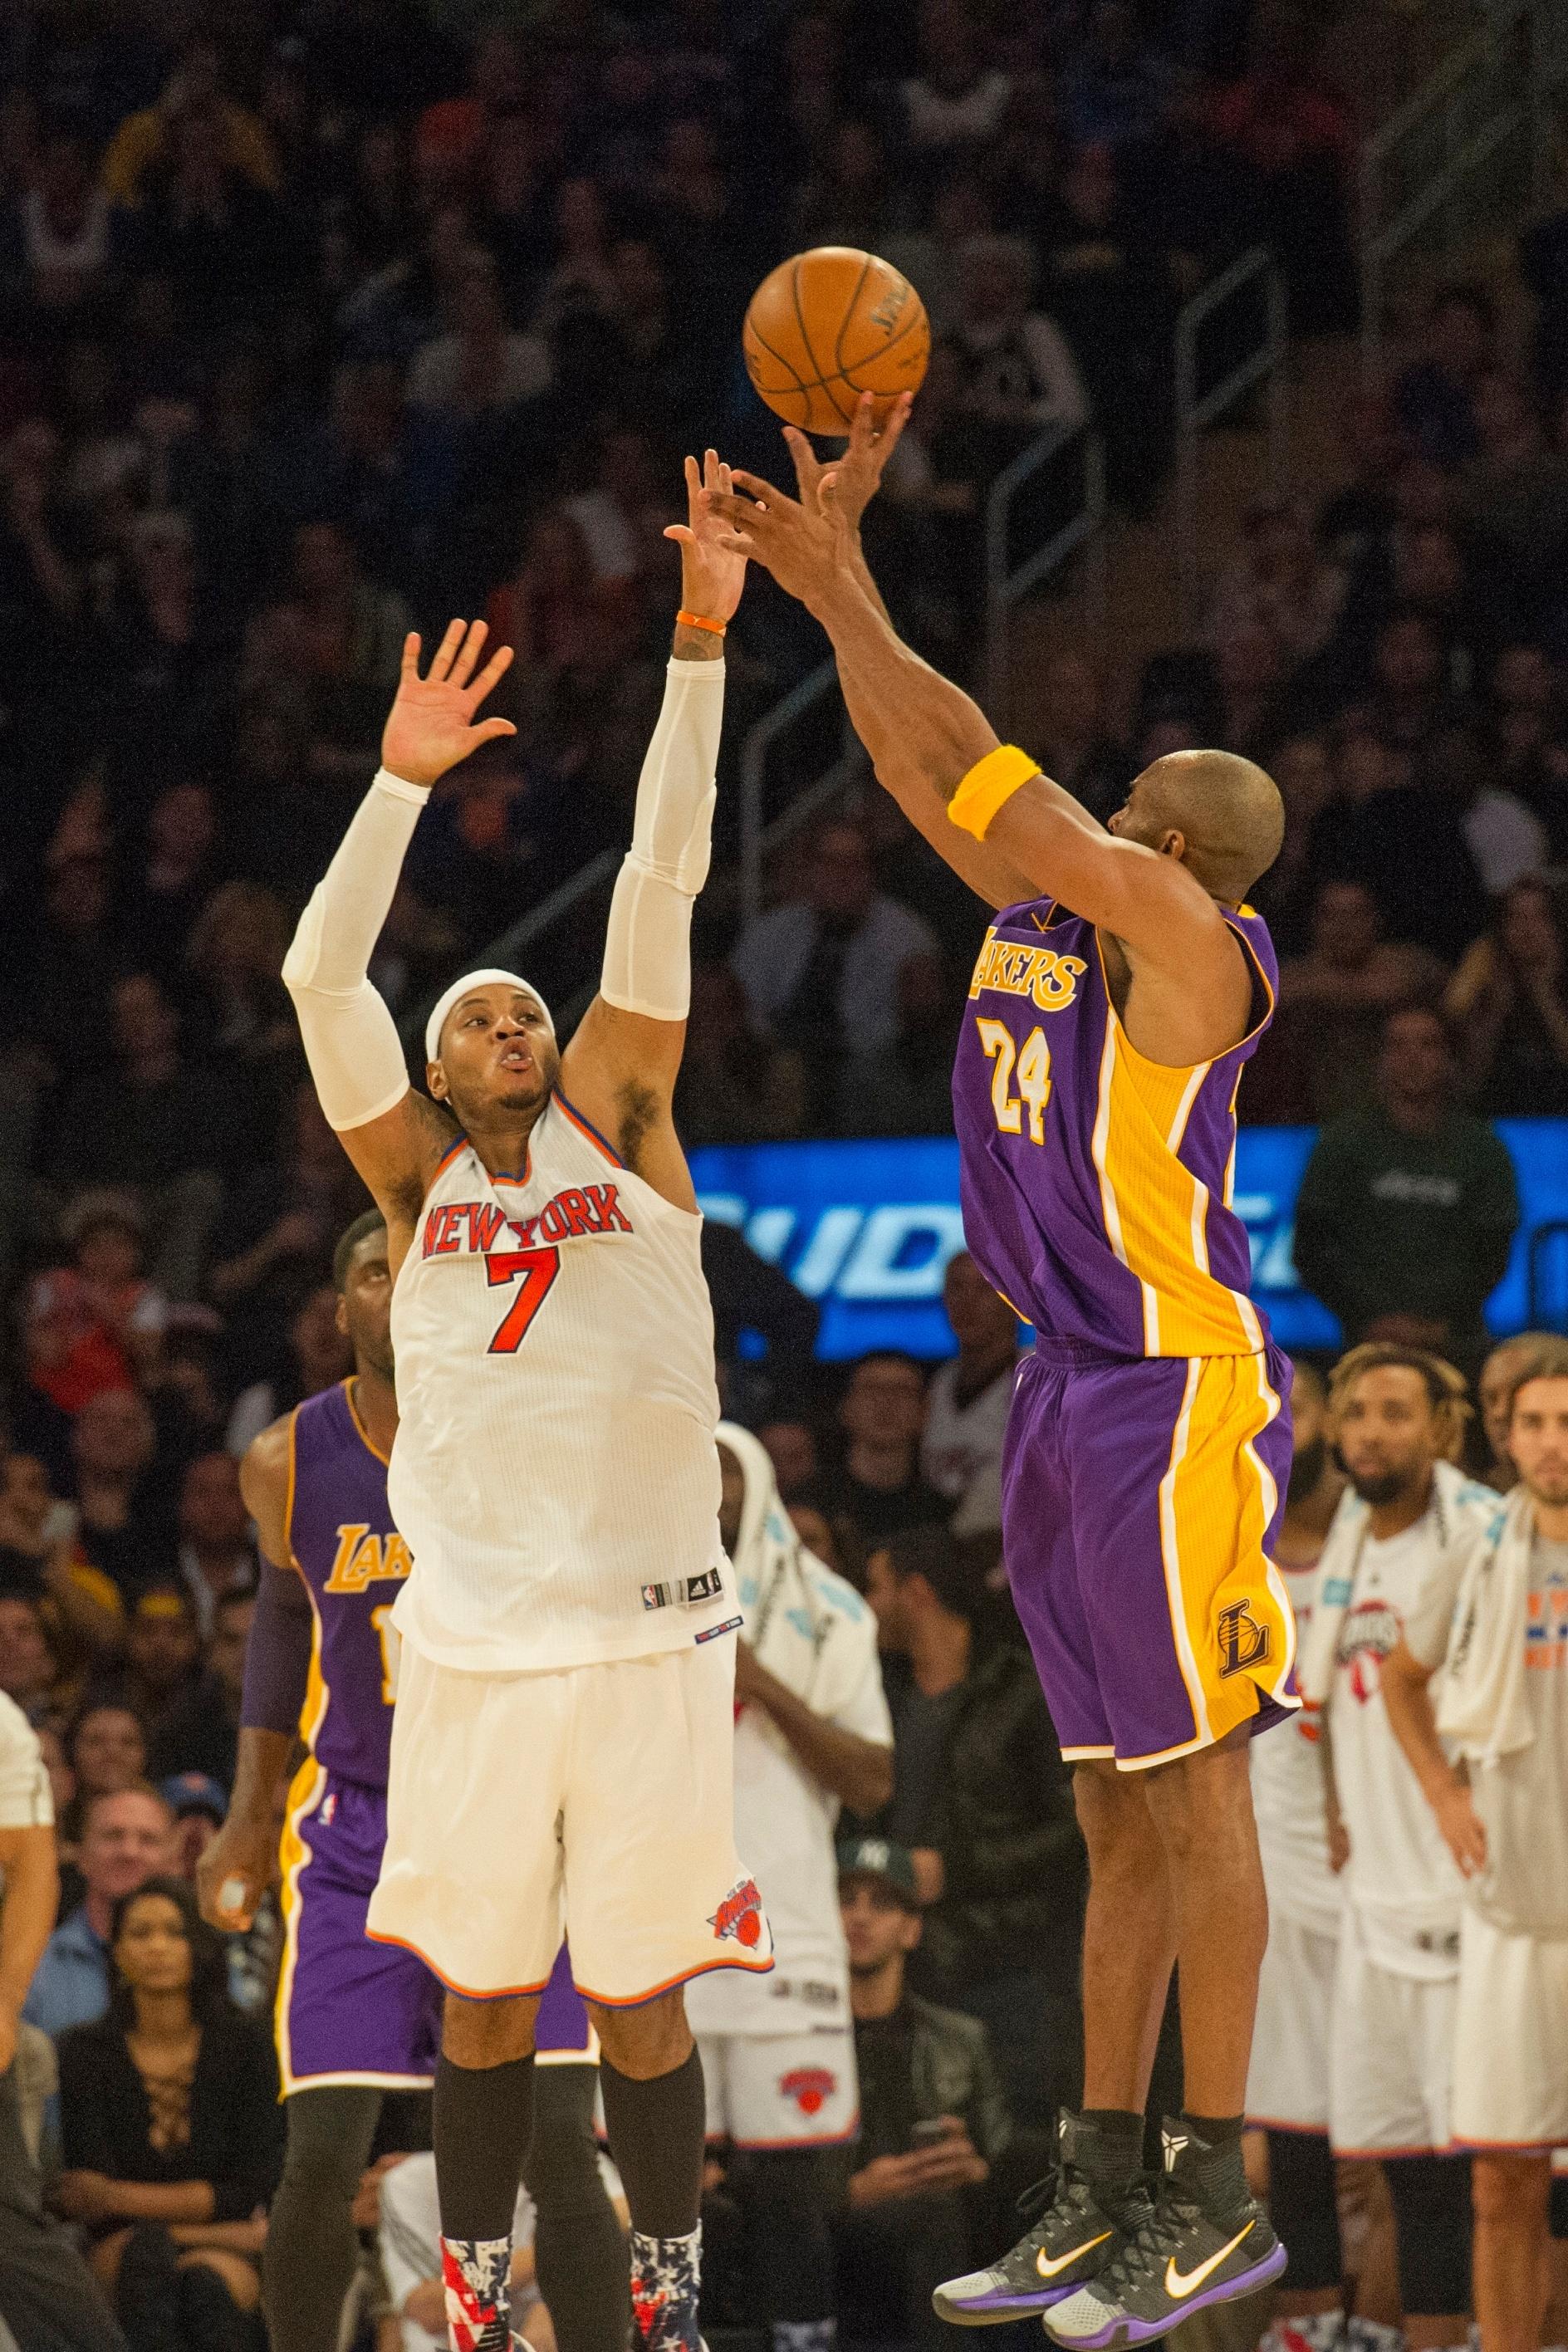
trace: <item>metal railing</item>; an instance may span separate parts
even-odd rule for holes
[[[1388,266],[1430,227],[1436,249],[1447,255],[1485,223],[1483,173],[1495,163],[1495,198],[1507,206],[1546,199],[1552,184],[1554,147],[1562,132],[1556,92],[1568,79],[1568,8],[1562,0],[1495,0],[1489,21],[1450,54],[1415,93],[1363,143],[1360,173],[1363,364],[1370,379],[1381,362]]]
[[[1275,488],[1283,483],[1289,443],[1289,391],[1285,370],[1289,343],[1289,316],[1284,281],[1268,251],[1261,246],[1251,248],[1186,302],[1178,317],[1174,335],[1175,509],[1180,607],[1184,628],[1196,620],[1202,581],[1199,539],[1199,437],[1205,428],[1237,406],[1260,384],[1266,386],[1269,475]],[[1262,296],[1263,329],[1262,338],[1215,386],[1199,393],[1199,337],[1207,321],[1245,292]]]
[[[984,521],[985,585],[985,688],[987,716],[1004,737],[1008,732],[1012,684],[1011,617],[1016,606],[1062,566],[1081,547],[1089,548],[1088,596],[1096,630],[1102,628],[1106,600],[1104,526],[1106,515],[1106,467],[1103,442],[1089,425],[1047,427],[994,480],[987,497]],[[1011,547],[1015,512],[1019,496],[1050,461],[1081,436],[1083,443],[1083,478],[1079,504],[1068,520],[1020,564],[1012,564]]]
[[[838,691],[837,664],[829,657],[807,674],[751,728],[742,745],[740,781],[741,915],[748,924],[763,911],[766,862],[771,852],[781,846],[850,782],[860,771],[864,756],[845,724],[845,742],[837,760],[787,803],[770,822],[766,815],[767,784],[771,759],[775,750],[799,724]]]

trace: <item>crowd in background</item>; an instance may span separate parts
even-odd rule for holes
[[[253,2270],[279,2152],[267,2026],[282,1941],[276,1899],[224,1950],[195,1920],[187,1887],[230,1789],[257,1559],[236,1465],[267,1423],[352,1369],[330,1275],[332,1244],[365,1200],[309,1088],[279,968],[292,924],[371,773],[405,629],[481,611],[518,655],[500,704],[520,729],[444,783],[421,827],[372,975],[403,1015],[626,826],[667,650],[679,454],[705,443],[772,471],[783,452],[741,371],[736,327],[751,287],[781,255],[819,241],[870,246],[909,271],[937,334],[929,381],[867,530],[894,613],[932,657],[966,675],[976,653],[979,520],[988,482],[1044,424],[1096,423],[1120,503],[1145,511],[1169,463],[1170,332],[1179,301],[1263,227],[1286,274],[1298,332],[1352,326],[1351,111],[1318,63],[1310,13],[1268,0],[690,0],[489,10],[457,0],[25,0],[0,22],[0,759],[9,976],[0,1011],[0,1255],[8,1396],[0,1466],[0,1683],[43,1739],[67,1865],[59,1921],[26,2012],[61,2048],[21,2058],[34,2147],[97,2179],[189,2167],[106,2093],[160,1935],[193,1944],[192,2010],[207,2021],[199,2154],[226,2258]],[[1445,286],[1387,382],[1346,399],[1349,484],[1329,499],[1259,503],[1221,566],[1199,637],[1121,675],[1089,646],[1052,656],[1032,751],[1100,816],[1155,755],[1201,741],[1264,760],[1287,799],[1286,849],[1258,895],[1282,954],[1279,1016],[1246,1083],[1248,1118],[1322,1123],[1299,1205],[1297,1266],[1345,1333],[1438,1348],[1472,1376],[1521,1211],[1492,1117],[1568,1108],[1568,246],[1562,216],[1521,242],[1535,331],[1518,350],[1479,286]],[[946,1276],[955,1354],[934,1371],[896,1352],[808,1378],[816,1309],[723,1229],[707,1236],[729,1406],[758,1427],[800,1537],[876,1608],[899,1748],[892,1804],[846,1857],[845,1907],[868,2098],[845,2210],[930,2199],[911,2126],[958,2115],[933,2260],[994,2250],[1057,2101],[1075,2097],[1082,1857],[1067,1775],[1005,1591],[997,1465],[1019,1334],[965,1256]],[[952,1046],[982,914],[876,798],[816,827],[753,926],[740,922],[726,772],[677,1115],[689,1142],[946,1130]],[[805,624],[759,579],[731,635],[728,743],[816,657]],[[710,2227],[716,2325],[757,2322],[717,2176]],[[142,2250],[147,2326],[228,2326]],[[592,977],[593,922],[535,972],[548,994]]]

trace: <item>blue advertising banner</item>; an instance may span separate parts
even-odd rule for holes
[[[963,1241],[956,1142],[935,1139],[707,1147],[691,1154],[693,1174],[705,1214],[742,1230],[754,1250],[782,1268],[823,1307],[818,1355],[836,1361],[878,1347],[896,1347],[927,1359],[945,1355],[953,1343],[940,1301],[943,1269]],[[1238,1139],[1234,1203],[1251,1238],[1255,1291],[1286,1349],[1333,1349],[1340,1339],[1336,1320],[1296,1282],[1291,1258],[1294,1203],[1316,1131],[1307,1128],[1243,1129]],[[1499,1122],[1517,1171],[1524,1217],[1507,1274],[1489,1304],[1488,1322],[1496,1333],[1524,1328],[1532,1316],[1552,1328],[1568,1328],[1568,1119]]]

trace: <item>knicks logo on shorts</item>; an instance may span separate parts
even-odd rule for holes
[[[801,2067],[781,2076],[778,2086],[781,2095],[795,2103],[803,2114],[809,2116],[818,2114],[837,2090],[837,2077],[828,2070],[819,2067]]]
[[[1219,1615],[1217,1633],[1221,1659],[1220,1674],[1222,1680],[1263,1663],[1270,1654],[1270,1630],[1253,1617],[1246,1601],[1226,1606]]]
[[[761,1895],[754,1880],[748,1878],[736,1885],[723,1899],[709,1921],[718,1940],[735,1939],[747,1948],[755,1948],[761,1942],[763,1916]]]

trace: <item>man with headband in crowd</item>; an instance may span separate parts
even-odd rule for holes
[[[485,626],[453,623],[424,678],[411,636],[374,782],[302,919],[284,967],[322,1107],[386,1219],[399,1412],[387,1496],[414,1562],[391,1616],[403,1643],[391,1748],[386,1851],[367,1932],[416,1951],[447,1986],[434,2120],[449,2330],[455,2352],[506,2352],[510,2230],[531,2123],[535,2011],[563,1934],[601,2041],[604,2119],[630,2207],[636,2332],[650,2352],[696,2352],[704,2094],[680,1987],[706,1969],[772,1965],[760,1895],[734,1853],[731,1781],[736,1601],[720,1540],[712,1318],[700,1262],[700,1217],[670,1112],[689,1003],[690,910],[707,873],[724,684],[723,634],[742,591],[744,562],[721,549],[710,501],[729,482],[710,452],[702,471],[688,460],[681,588],[665,700],[640,779],[633,836],[610,910],[601,991],[563,1053],[540,995],[515,973],[478,971],[447,991],[426,1035],[428,1097],[410,1088],[392,1018],[365,975],[420,809],[439,777],[510,723],[476,715],[511,659],[504,647],[481,667]]]

